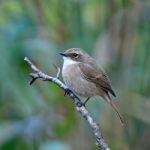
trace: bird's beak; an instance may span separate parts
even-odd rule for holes
[[[59,54],[65,57],[68,57],[67,53],[60,52]]]

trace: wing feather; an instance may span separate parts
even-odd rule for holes
[[[80,69],[83,75],[87,80],[91,81],[96,84],[96,85],[101,87],[101,89],[103,89],[106,93],[110,92],[112,95],[116,97],[116,95],[112,89],[111,86],[110,81],[108,77],[105,72],[101,69],[100,68],[96,63],[96,62],[91,61],[89,64],[85,63],[81,63],[83,62],[79,63],[79,65]]]

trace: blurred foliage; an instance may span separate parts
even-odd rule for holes
[[[69,98],[63,96],[64,92],[54,84],[38,80],[31,86],[28,85],[29,78],[27,75],[31,70],[23,60],[25,56],[29,57],[40,69],[51,75],[55,75],[56,71],[52,64],[62,65],[62,59],[57,53],[63,51],[71,47],[81,47],[96,59],[99,63],[103,65],[112,80],[112,84],[117,94],[117,101],[126,123],[126,127],[121,127],[114,113],[106,103],[95,98],[88,103],[87,107],[96,120],[101,125],[106,140],[112,149],[117,150],[150,150],[150,116],[149,118],[150,110],[150,12],[150,1],[146,0],[52,0],[1,0],[0,5],[0,94],[0,150],[69,150],[96,150],[95,140],[89,128],[77,112]]]

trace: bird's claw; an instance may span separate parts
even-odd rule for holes
[[[73,92],[68,88],[66,89],[65,90],[64,96],[68,95],[70,92]]]
[[[86,103],[84,102],[83,101],[82,106],[86,107]]]
[[[90,98],[89,96],[82,104],[85,108],[86,106],[86,104]]]
[[[81,106],[85,107],[84,103],[80,102],[78,102],[77,105],[79,107],[83,107]]]

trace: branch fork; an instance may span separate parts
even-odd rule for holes
[[[96,144],[100,150],[100,147],[103,150],[110,150],[110,149],[104,139],[102,135],[102,133],[101,129],[91,116],[88,111],[83,104],[76,94],[71,91],[64,83],[59,80],[60,74],[61,74],[61,70],[58,66],[54,65],[54,66],[57,70],[57,72],[56,77],[53,77],[46,74],[41,71],[26,57],[24,59],[35,73],[31,73],[28,75],[32,78],[29,84],[31,85],[32,84],[39,78],[43,79],[43,81],[48,81],[52,82],[56,84],[65,91],[65,95],[67,94],[72,100],[73,101],[75,105],[77,110],[85,120],[90,127],[91,127],[92,131],[94,134],[96,138]]]

